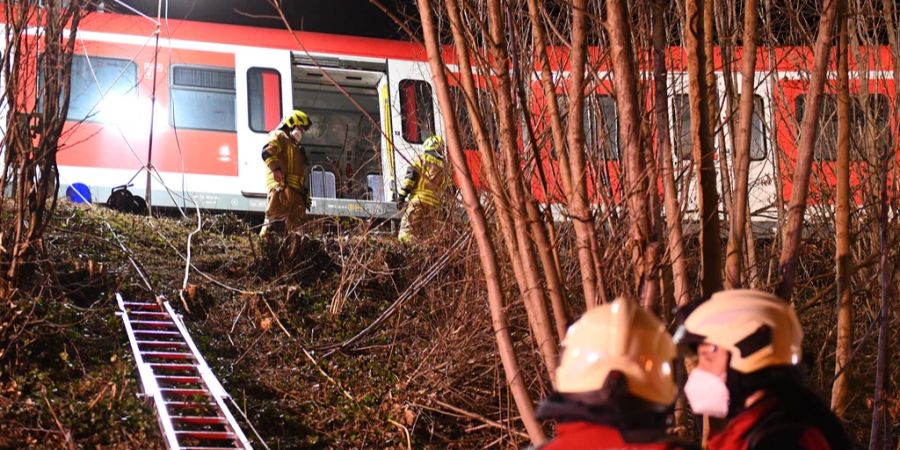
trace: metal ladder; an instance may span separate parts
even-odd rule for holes
[[[159,302],[155,300],[148,302],[125,301],[120,294],[116,293],[119,310],[116,314],[122,317],[141,380],[144,395],[153,400],[167,449],[178,450],[248,449],[252,448],[225,403],[229,396],[211,371],[189,335],[179,315],[174,312],[168,301]]]

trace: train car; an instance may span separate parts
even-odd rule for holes
[[[94,200],[105,200],[116,186],[127,185],[134,194],[149,192],[153,206],[249,211],[265,210],[265,168],[260,155],[268,132],[278,126],[284,114],[294,108],[305,110],[314,123],[303,139],[312,166],[308,181],[312,197],[311,214],[389,218],[397,212],[393,196],[410,160],[420,152],[425,138],[441,130],[423,47],[405,42],[173,20],[162,21],[158,48],[155,42],[156,23],[144,17],[102,13],[90,14],[81,24],[72,65],[72,91],[65,132],[58,158],[61,187],[77,182],[87,185]]]
[[[149,193],[154,206],[246,211],[265,210],[265,168],[259,154],[268,134],[293,107],[307,111],[314,124],[303,140],[312,164],[308,182],[313,199],[310,214],[389,218],[396,215],[395,193],[408,165],[430,134],[442,134],[442,124],[424,46],[408,42],[164,19],[156,45],[157,22],[145,17],[94,12],[81,23],[72,70],[72,91],[67,124],[58,157],[61,187],[77,182],[87,184],[95,201],[104,201],[117,186],[128,185],[135,194]],[[812,56],[807,48],[761,48],[758,55],[750,169],[750,206],[754,222],[774,223],[777,200],[789,198],[799,124]],[[587,95],[585,121],[587,151],[594,166],[590,168],[589,187],[594,204],[617,203],[621,199],[617,116],[609,68],[600,60],[592,62],[595,90]],[[890,131],[896,122],[891,58],[887,48],[864,49],[852,62],[854,103],[873,107],[855,109],[858,123],[867,123],[871,139],[855,139],[856,144],[877,141],[896,149]],[[668,52],[669,107],[676,174],[686,202],[687,220],[697,208],[692,166],[686,60],[683,49],[675,47]],[[816,156],[812,201],[820,201],[834,186],[834,89],[829,87]],[[562,197],[554,149],[544,147],[538,152],[545,180],[532,179],[536,197],[549,204]],[[531,78],[537,133],[546,132],[539,80]],[[717,87],[721,127],[734,117],[725,103],[726,85],[719,71]],[[856,145],[855,184],[866,177],[863,161],[874,152]],[[652,104],[652,78],[649,68],[644,68],[641,83],[648,109]],[[731,159],[733,139],[728,126],[715,144]],[[565,52],[554,57],[556,76],[566,77]],[[468,149],[468,160],[476,179],[479,172],[477,152]],[[715,54],[716,67],[723,68],[721,55]],[[864,112],[879,111],[866,122]],[[735,86],[739,95],[740,75],[735,74]],[[445,56],[455,69],[449,50]]]

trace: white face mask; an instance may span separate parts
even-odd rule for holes
[[[302,129],[298,127],[296,127],[291,130],[290,134],[293,139],[297,142],[301,142],[300,141],[302,137]]]
[[[716,375],[698,368],[695,368],[689,376],[684,388],[684,392],[689,402],[692,409],[696,414],[700,414],[718,418],[724,418],[727,416],[729,407],[729,391],[723,379]]]

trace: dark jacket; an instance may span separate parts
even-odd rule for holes
[[[787,381],[776,387],[767,389],[764,397],[732,418],[721,432],[711,437],[708,443],[708,450],[850,450],[852,446],[839,420],[817,396],[799,383]]]

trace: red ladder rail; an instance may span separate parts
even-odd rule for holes
[[[119,311],[115,313],[122,318],[138,370],[144,395],[152,401],[156,409],[159,424],[168,450],[211,449],[253,449],[225,403],[229,396],[208,366],[190,336],[180,317],[171,307],[168,301],[152,302],[125,301],[120,294],[116,293]]]

